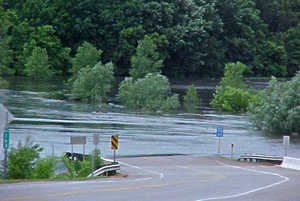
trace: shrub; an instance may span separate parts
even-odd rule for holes
[[[260,100],[258,105],[250,104],[249,109],[250,115],[250,119],[255,126],[260,129],[265,130],[269,132],[276,133],[290,133],[295,132],[299,133],[300,117],[299,119],[300,91],[300,72],[298,72],[295,77],[291,80],[286,82],[280,82],[274,77],[270,80],[268,87],[264,91],[260,93]]]
[[[187,111],[191,111],[195,110],[195,109],[197,105],[198,103],[199,105],[199,99],[198,97],[196,88],[192,85],[191,85],[187,88],[185,96],[183,97],[184,99],[184,106]]]
[[[26,60],[25,69],[25,73],[29,76],[36,80],[41,79],[49,79],[53,76],[54,72],[50,69],[50,66],[48,61],[48,57],[46,49],[43,49],[39,47],[35,47],[32,52],[32,55],[27,58]]]
[[[64,156],[63,157],[62,159],[64,163],[68,170],[70,177],[73,178],[87,177],[91,172],[91,163],[92,157],[90,154],[87,159],[88,160],[83,161],[77,160],[71,160],[68,158]],[[95,151],[94,165],[95,168],[99,168],[102,164],[103,166],[103,161],[100,156],[100,151],[101,150],[97,149]]]
[[[35,179],[47,179],[53,177],[55,173],[56,163],[56,159],[53,157],[47,157],[49,158],[38,159],[35,164],[35,166],[33,170],[32,177]]]
[[[43,150],[42,149],[39,145],[35,144],[33,145],[29,138],[27,138],[26,141],[25,145],[22,145],[20,141],[19,144],[17,148],[11,148],[11,149],[8,155],[8,161],[7,168],[8,166],[7,177],[9,179],[25,179],[32,178],[33,169],[35,160],[39,158],[39,152]]]
[[[111,84],[114,78],[113,73],[113,65],[112,63],[108,63],[104,65],[103,66],[100,62],[92,68],[87,67],[80,70],[77,77],[72,86],[72,98],[75,99],[81,100],[87,102],[99,103],[103,102],[103,99],[107,97],[107,95],[111,88]]]
[[[153,73],[155,74],[149,73],[143,78],[139,78],[135,82],[133,78],[127,78],[123,81],[121,83],[119,87],[118,97],[122,104],[130,108],[136,109],[157,110],[167,110],[174,109],[178,108],[179,104],[178,96],[169,97],[170,91],[170,85],[168,79],[164,76],[159,74]]]
[[[246,68],[245,64],[239,62],[235,63],[230,63],[225,65],[225,69],[224,76],[221,80],[220,85],[217,86],[213,101],[209,104],[213,107],[219,110],[222,110],[230,112],[246,112],[247,108],[249,104],[252,99],[250,93],[243,91],[244,87],[242,80],[243,76],[242,75]]]
[[[248,105],[251,98],[251,95],[247,92],[243,91],[243,90],[231,87],[227,87],[225,91],[222,98],[223,100],[222,109],[226,111],[233,112],[246,112],[247,110]]]

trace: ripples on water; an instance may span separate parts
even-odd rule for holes
[[[196,114],[190,114],[181,112],[172,114],[149,115],[125,111],[118,108],[96,108],[90,105],[50,99],[42,98],[43,92],[22,91],[12,90],[0,90],[0,101],[13,113],[16,118],[10,125],[11,139],[10,137],[11,146],[16,146],[19,140],[24,141],[26,136],[30,136],[33,141],[45,148],[41,156],[52,155],[50,154],[60,155],[64,152],[72,150],[69,144],[69,136],[87,136],[86,152],[90,153],[94,146],[92,142],[92,138],[93,134],[100,134],[100,142],[99,146],[103,155],[110,157],[113,153],[110,149],[110,135],[119,135],[119,149],[116,153],[120,156],[128,156],[162,154],[192,154],[209,155],[216,154],[218,138],[215,137],[216,128],[220,126],[224,127],[224,137],[221,139],[222,145],[221,153],[225,155],[230,153],[231,144],[234,144],[234,152],[237,156],[243,153],[256,153],[274,155],[283,155],[282,139],[265,135],[260,132],[253,129],[247,119],[247,116],[239,115],[227,115],[217,114],[211,110],[202,110]],[[289,151],[291,155],[296,156],[300,153],[298,144],[292,144]],[[82,152],[82,145],[74,145],[75,152]]]

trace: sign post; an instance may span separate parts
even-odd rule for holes
[[[8,112],[7,111],[5,117],[5,121],[6,121],[4,130],[3,135],[3,140],[4,156],[4,162],[3,175],[3,179],[6,179],[7,166],[7,162],[9,143],[9,137],[10,135],[8,127],[7,129],[8,121]]]
[[[285,156],[289,155],[288,154],[288,149],[290,142],[290,136],[283,136],[283,143],[285,152]]]
[[[221,137],[223,137],[223,127],[217,127],[216,136],[217,137],[219,138],[218,142],[219,140],[218,147],[218,154],[222,153],[221,152]]]
[[[112,137],[111,135],[111,149],[114,150],[114,164],[116,161],[116,151],[118,148],[118,136],[117,135],[113,135]]]
[[[99,135],[97,134],[93,134],[93,143],[95,146],[94,150],[92,152],[92,161],[91,168],[92,176],[94,176],[94,172],[95,160],[95,152],[97,148],[97,146],[99,143]]]

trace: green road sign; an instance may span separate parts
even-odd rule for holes
[[[6,151],[9,147],[9,129],[7,128],[4,129],[3,140],[3,147]]]

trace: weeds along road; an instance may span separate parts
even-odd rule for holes
[[[270,166],[250,163],[243,163],[212,157],[203,157],[192,155],[180,156],[167,156],[122,158],[119,160],[121,164],[121,174],[129,176],[125,177],[106,178],[84,181],[61,181],[39,182],[20,183],[10,184],[0,184],[0,201],[13,201],[17,200],[36,201],[126,201],[197,201],[219,200],[242,201],[260,201],[264,200],[273,201],[296,201],[300,200],[300,171],[289,170],[274,166]]]

